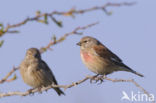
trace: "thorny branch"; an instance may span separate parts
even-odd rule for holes
[[[111,13],[107,12],[106,8],[109,7],[113,7],[128,6],[134,5],[136,3],[132,2],[128,3],[129,2],[124,2],[122,3],[107,3],[101,6],[97,6],[85,9],[79,10],[75,10],[77,9],[73,8],[68,11],[63,12],[55,11],[54,11],[50,13],[42,13],[39,11],[36,12],[36,16],[32,17],[29,17],[22,21],[16,24],[8,24],[5,28],[2,23],[1,25],[0,23],[0,37],[4,35],[6,33],[16,33],[19,31],[15,30],[10,30],[10,29],[19,27],[29,22],[34,21],[40,22],[43,23],[48,24],[48,17],[52,19],[51,20],[55,23],[60,27],[62,27],[62,23],[61,21],[57,21],[56,18],[54,18],[55,15],[64,16],[68,16],[75,17],[76,14],[82,14],[84,13],[93,11],[98,10],[103,10],[106,14],[110,14]]]
[[[95,76],[86,76],[85,78],[76,82],[74,82],[68,85],[55,85],[53,84],[46,87],[42,87],[41,89],[36,88],[31,90],[32,91],[28,90],[25,92],[17,92],[19,91],[14,92],[2,93],[0,93],[0,98],[9,96],[13,96],[17,95],[21,96],[25,96],[36,93],[37,92],[41,92],[49,90],[49,89],[58,87],[60,88],[64,88],[64,90],[65,90],[72,87],[76,86],[90,79],[91,81],[94,77],[95,79]],[[126,79],[114,79],[108,78],[105,76],[99,76],[101,77],[98,77],[94,80],[98,81],[100,80],[101,81],[106,80],[114,82],[128,82],[132,83],[137,87],[148,96],[150,97],[150,94],[142,87],[135,81],[133,80],[135,79],[124,80]],[[153,103],[155,102],[154,100]]]

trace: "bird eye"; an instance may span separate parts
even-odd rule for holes
[[[35,56],[37,59],[38,55],[39,54],[34,54],[34,58]]]
[[[87,43],[89,41],[85,40],[84,43]]]

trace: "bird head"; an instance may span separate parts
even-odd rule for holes
[[[81,40],[79,40],[81,41],[76,44],[79,45],[82,49],[89,48],[90,48],[96,45],[99,45],[101,43],[96,39],[95,38],[88,36],[83,37]]]

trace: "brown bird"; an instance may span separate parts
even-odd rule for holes
[[[125,65],[119,57],[112,52],[105,46],[99,41],[96,39],[92,37],[88,36],[84,37],[83,37],[77,45],[81,46],[80,47],[80,52],[81,58],[83,62],[88,68],[88,69],[97,74],[104,75],[106,75],[114,72],[115,71],[125,71],[133,73],[139,76],[143,77],[143,75],[133,70],[129,67]]]
[[[20,65],[20,73],[24,82],[34,88],[40,88],[44,86],[45,87],[49,85],[53,84],[57,85],[57,82],[54,76],[54,75],[48,66],[41,58],[41,56],[39,50],[35,48],[31,48],[27,50],[26,55],[24,59]],[[58,88],[54,88],[54,89],[57,93],[59,95],[64,94],[63,91],[62,91]]]

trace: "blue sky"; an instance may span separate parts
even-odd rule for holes
[[[42,55],[43,60],[45,60],[54,73],[57,80],[59,84],[66,84],[83,79],[87,75],[94,75],[94,73],[90,72],[84,65],[81,61],[80,56],[80,48],[75,44],[84,36],[92,36],[98,39],[112,51],[118,55],[123,61],[126,64],[133,69],[145,75],[145,77],[141,78],[131,73],[123,72],[117,72],[110,75],[107,77],[114,78],[119,78],[128,79],[133,78],[142,86],[148,91],[156,96],[156,84],[153,80],[156,76],[155,77],[156,69],[155,62],[156,54],[156,46],[155,48],[156,40],[156,28],[156,19],[155,7],[156,1],[154,0],[136,0],[137,4],[133,6],[115,7],[110,7],[107,9],[113,13],[111,16],[107,16],[106,14],[101,11],[95,11],[76,16],[76,18],[57,16],[55,17],[63,22],[63,28],[59,28],[52,22],[48,25],[43,24],[35,22],[31,22],[21,27],[15,29],[21,32],[17,34],[7,34],[0,38],[0,40],[5,40],[4,44],[0,50],[0,66],[1,70],[0,74],[0,78],[4,77],[12,68],[14,66],[19,66],[25,55],[26,50],[31,47],[39,48],[48,44],[53,34],[59,37],[79,26],[83,26],[97,21],[101,22],[99,24],[89,29],[85,30],[84,35],[80,36],[74,35],[67,38],[64,42],[59,44],[52,47],[53,51],[48,51]],[[129,96],[132,91],[137,94],[140,90],[130,83],[114,83],[105,80],[105,82],[100,85],[92,84],[88,81],[82,84],[72,88],[65,90],[66,96],[58,97],[54,90],[50,90],[41,94],[37,93],[33,96],[28,96],[24,97],[16,96],[1,98],[1,103],[44,103],[42,102],[51,103],[51,102],[58,103],[112,103],[116,102],[127,103],[131,103],[128,101],[121,101],[122,91],[125,91]],[[32,0],[1,0],[0,12],[1,14],[0,18],[0,22],[5,24],[9,23],[12,24],[17,23],[28,17],[34,16],[36,11],[39,10],[42,12],[50,12],[55,10],[60,11],[66,11],[74,7],[77,9],[82,9],[89,8],[95,6],[100,6],[108,2],[122,2],[126,0],[104,0],[106,1],[98,0]],[[5,83],[0,85],[0,92],[17,91],[25,91],[31,88],[23,82],[19,73],[19,71],[16,72],[18,78],[16,81],[9,83]]]

